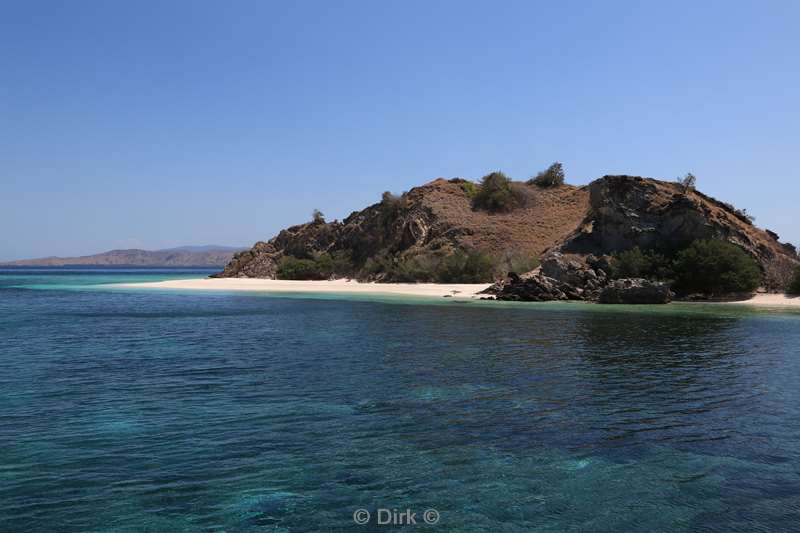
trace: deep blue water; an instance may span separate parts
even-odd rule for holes
[[[0,530],[51,531],[391,531],[374,523],[378,508],[415,511],[422,531],[421,513],[428,508],[439,511],[438,531],[739,531],[798,530],[800,520],[800,314],[725,307],[681,306],[626,308],[574,305],[431,302],[374,298],[370,300],[109,289],[95,284],[131,280],[197,277],[205,272],[0,271]],[[374,515],[367,526],[355,526],[352,513],[362,507]]]

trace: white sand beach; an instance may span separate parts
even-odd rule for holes
[[[490,284],[446,284],[424,283],[365,283],[345,280],[311,281],[277,280],[246,278],[202,278],[138,283],[115,284],[114,287],[191,290],[244,291],[279,293],[336,293],[415,296],[428,297],[452,297],[458,299],[479,299],[482,295],[477,293],[487,288]],[[758,294],[747,300],[724,302],[697,302],[719,305],[745,305],[763,307],[800,307],[800,297],[793,297],[782,294]]]
[[[122,284],[114,285],[115,287],[165,289],[237,291],[254,291],[276,293],[338,293],[442,297],[447,296],[459,299],[477,299],[481,297],[478,293],[487,288],[490,284],[445,284],[423,283],[363,283],[345,280],[313,281],[278,280],[246,278],[205,278]]]
[[[784,294],[756,294],[752,299],[730,302],[725,302],[726,304],[741,305],[746,305],[764,307],[795,307],[800,308],[800,297],[796,296],[788,296]]]

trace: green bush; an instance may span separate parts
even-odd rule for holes
[[[789,294],[797,295],[800,294],[800,267],[796,268],[793,278],[787,290]]]
[[[357,274],[357,278],[361,280],[367,280],[376,275],[386,272],[387,268],[391,263],[389,258],[383,255],[379,256],[368,257],[365,261],[362,267]]]
[[[494,264],[490,257],[475,250],[459,250],[454,253],[444,258],[439,264],[436,270],[436,280],[441,283],[487,283],[492,281],[494,274]]]
[[[321,280],[352,275],[354,269],[349,254],[345,252],[334,252],[333,254],[325,253],[318,254],[312,258],[299,258],[292,256],[285,256],[280,260],[276,274],[278,279],[293,280]]]
[[[436,270],[440,260],[437,256],[425,253],[421,254],[399,258],[393,261],[387,274],[387,281],[400,282],[430,282],[435,280]]]
[[[303,259],[292,256],[284,256],[279,263],[276,275],[278,279],[291,280],[310,280],[327,279],[329,275],[324,275],[315,259]]]
[[[371,257],[366,260],[358,276],[361,279],[368,279],[378,277],[383,281],[390,282],[430,282],[435,280],[436,269],[440,260],[436,255],[423,253],[402,257],[395,257],[387,255],[380,255]]]
[[[375,256],[367,259],[359,274],[360,279],[373,279],[379,276],[382,281],[393,282],[429,282],[452,283],[475,283],[492,282],[495,270],[495,266],[491,258],[474,250],[460,250],[446,256],[436,252],[422,253],[401,257],[392,257],[387,255]]]
[[[340,251],[336,251],[330,254],[333,274],[337,277],[352,277],[355,273],[355,267],[351,252],[342,250]]]
[[[688,247],[677,254],[673,264],[675,278],[674,289],[682,293],[702,293],[708,295],[720,295],[728,293],[742,293],[755,291],[761,281],[761,272],[756,261],[740,247],[725,241],[717,240],[696,240]]]
[[[632,249],[620,252],[614,255],[611,262],[611,277],[615,279],[628,278],[638,278],[657,279],[661,280],[670,278],[672,273],[669,260],[664,256],[651,250],[642,251],[638,246]]]
[[[402,207],[405,201],[405,193],[399,196],[394,194],[389,191],[385,191],[382,193],[381,204],[382,209],[391,211],[395,211],[401,207]]]
[[[481,180],[478,190],[473,199],[473,207],[480,209],[484,209],[490,212],[507,212],[512,210],[520,205],[520,199],[512,188],[510,179],[506,175],[501,172],[497,171],[484,176]]]
[[[464,181],[460,183],[460,186],[469,199],[474,199],[477,194],[478,194],[479,190],[478,186],[474,183],[470,181]]]
[[[555,162],[545,170],[538,173],[535,177],[530,179],[527,183],[532,185],[536,185],[542,187],[551,187],[563,185],[565,181],[565,175],[562,164],[559,162]]]

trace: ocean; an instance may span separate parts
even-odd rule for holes
[[[800,516],[800,313],[727,306],[679,305],[645,307],[447,301],[394,297],[362,297],[166,291],[113,288],[113,283],[206,276],[208,271],[16,269],[0,271],[0,530],[9,531],[531,531],[797,531]]]

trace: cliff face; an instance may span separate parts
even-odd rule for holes
[[[372,205],[361,211],[353,213],[342,222],[313,222],[288,228],[269,241],[257,243],[251,250],[238,253],[218,276],[275,278],[280,258],[285,256],[310,257],[323,252],[347,254],[357,266],[372,258],[383,256],[399,258],[428,253],[446,254],[455,249],[471,248],[496,258],[513,255],[542,256],[549,252],[559,251],[579,259],[588,255],[602,256],[634,247],[677,250],[697,239],[723,239],[739,245],[756,258],[764,271],[766,288],[777,290],[785,286],[799,260],[792,246],[779,243],[776,234],[755,227],[742,213],[697,191],[684,191],[680,184],[630,176],[605,176],[584,187],[564,186],[545,188],[518,183],[513,184],[523,199],[522,206],[510,212],[493,214],[473,209],[465,181],[439,179],[413,189],[402,197]]]
[[[606,176],[589,184],[589,212],[577,231],[570,236],[560,248],[566,252],[601,255],[629,249],[638,246],[643,249],[653,248],[668,251],[679,250],[697,239],[721,239],[740,246],[757,260],[763,269],[766,289],[777,290],[786,287],[799,260],[793,246],[780,243],[776,234],[758,228],[741,212],[730,206],[694,190],[685,191],[679,184],[631,176]]]

